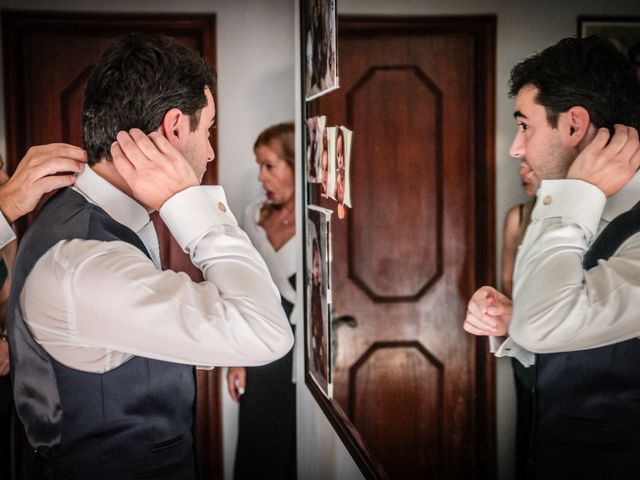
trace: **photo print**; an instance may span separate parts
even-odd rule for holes
[[[307,20],[304,33],[306,58],[305,79],[305,99],[309,101],[337,88],[339,84],[337,62],[337,23],[336,0],[305,0],[304,5]]]
[[[343,126],[337,127],[336,138],[335,183],[333,193],[333,197],[338,203],[337,211],[339,219],[344,219],[346,214],[345,207],[351,207],[350,188],[350,166],[352,131]]]
[[[331,290],[330,281],[330,229],[331,211],[311,204],[308,208],[307,225],[307,337],[307,361],[309,374],[328,398],[332,397],[331,371],[330,358],[331,360],[330,317]]]
[[[335,200],[336,170],[336,147],[338,126],[325,127],[325,131],[327,142],[327,174],[326,189],[323,181],[322,196]]]
[[[307,150],[307,181],[310,183],[322,183],[323,175],[323,156],[326,150],[326,141],[324,140],[326,116],[317,116],[306,119],[308,137]]]
[[[312,183],[318,183],[320,180],[320,166],[317,162],[317,149],[318,145],[316,139],[318,117],[311,117],[306,120],[307,133],[306,152],[307,178],[307,182]]]

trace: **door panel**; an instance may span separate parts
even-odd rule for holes
[[[440,216],[439,212],[441,165],[439,137],[431,137],[425,132],[436,132],[440,124],[442,96],[438,88],[416,66],[372,66],[345,95],[347,124],[360,135],[355,135],[352,148],[354,152],[367,152],[372,138],[381,140],[375,144],[375,161],[353,162],[352,174],[359,184],[375,185],[375,189],[354,188],[352,192],[353,205],[367,205],[367,208],[353,208],[349,224],[350,258],[350,276],[375,301],[400,301],[419,296],[441,272],[440,251]],[[430,225],[421,235],[412,235],[415,225]],[[385,212],[372,223],[371,212]],[[395,90],[412,94],[396,96]],[[393,250],[387,245],[390,239],[394,241]]]
[[[466,29],[460,20],[392,20],[340,18],[339,29],[340,90],[318,99],[311,111],[327,115],[327,125],[343,124],[354,130],[351,167],[352,208],[343,221],[332,215],[332,291],[334,318],[350,316],[358,320],[355,329],[342,325],[335,330],[337,349],[334,371],[334,397],[359,432],[369,450],[391,478],[487,478],[491,461],[480,458],[493,456],[491,440],[478,445],[478,439],[494,435],[483,417],[494,414],[486,393],[494,384],[477,341],[461,329],[467,302],[480,277],[491,281],[493,272],[478,272],[493,254],[491,247],[484,250],[493,225],[492,210],[478,211],[491,195],[482,190],[480,203],[475,185],[487,178],[478,171],[493,161],[492,153],[482,149],[493,135],[493,124],[484,124],[478,140],[477,119],[492,119],[492,96],[477,95],[492,77],[478,39],[478,28],[491,40],[495,26],[493,18],[478,18],[478,27]],[[336,208],[333,202],[324,199],[319,203],[328,208]]]
[[[165,34],[173,37],[192,49],[199,51],[215,68],[215,17],[210,15],[181,15],[159,16],[80,14],[55,14],[3,12],[5,90],[7,125],[8,168],[10,173],[31,145],[60,142],[82,145],[82,104],[87,80],[101,55],[114,39],[130,32]],[[218,371],[198,371],[198,402],[197,444],[199,469],[205,479],[222,478],[222,462],[221,403],[218,397]],[[200,273],[183,253],[157,214],[153,214],[164,267],[187,272],[196,282],[202,279]],[[216,183],[217,174],[214,165],[210,163],[203,183]],[[32,214],[18,224],[19,235],[23,232],[36,215]],[[216,137],[211,141],[215,151]]]

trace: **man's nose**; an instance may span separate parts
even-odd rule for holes
[[[516,134],[510,148],[509,152],[512,157],[520,159],[524,157],[524,145],[520,135]]]

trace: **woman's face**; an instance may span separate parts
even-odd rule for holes
[[[521,183],[525,194],[528,197],[532,198],[536,196],[541,183],[537,176],[527,163],[521,160],[519,170],[519,174],[521,178]]]
[[[326,148],[323,151],[321,163],[322,169],[322,191],[326,193],[327,189],[328,175],[328,152]]]
[[[293,171],[288,162],[278,156],[271,147],[273,143],[269,145],[259,145],[255,150],[256,160],[260,168],[258,178],[262,185],[269,201],[277,205],[281,205],[285,204],[293,199],[295,194],[294,175]]]
[[[344,172],[345,165],[344,156],[344,138],[342,134],[339,134],[337,140],[336,144],[337,160],[337,168],[340,173],[340,171]]]

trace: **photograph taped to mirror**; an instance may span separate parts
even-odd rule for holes
[[[304,30],[306,63],[305,74],[305,97],[306,101],[312,100],[339,87],[337,49],[337,16],[335,0],[307,0],[303,3],[306,20]]]
[[[330,324],[331,284],[330,280],[331,266],[330,243],[330,229],[331,211],[311,204],[308,208],[307,227],[307,318],[307,361],[309,374],[328,398],[332,398],[331,367],[330,362],[331,354]]]
[[[325,174],[323,167],[323,156],[326,150],[326,139],[324,136],[326,116],[315,116],[306,119],[307,133],[307,147],[306,152],[307,174],[307,182],[312,183],[321,183]]]

